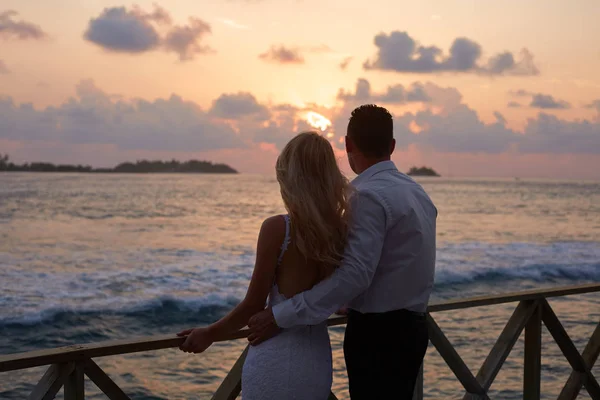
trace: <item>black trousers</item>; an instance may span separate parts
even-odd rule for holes
[[[385,399],[412,400],[417,377],[426,352],[429,340],[425,315],[405,310],[400,310],[383,313],[363,314],[350,309],[344,340],[344,352],[349,382],[350,396],[352,400],[381,400]]]

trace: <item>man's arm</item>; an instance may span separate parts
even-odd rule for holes
[[[312,289],[298,294],[293,297],[273,307],[272,312],[278,327],[287,328],[298,325],[315,325],[325,320],[344,305],[365,291],[370,285],[380,258],[386,231],[386,211],[382,202],[375,193],[368,191],[357,191],[352,198],[352,222],[342,264],[335,271],[332,276],[316,285]]]

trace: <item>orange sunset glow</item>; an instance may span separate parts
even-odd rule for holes
[[[343,140],[351,110],[362,103],[374,103],[388,108],[394,115],[397,149],[394,159],[402,171],[415,164],[428,164],[444,175],[600,179],[600,25],[595,21],[600,13],[600,2],[583,0],[574,5],[564,1],[432,1],[428,2],[377,0],[367,4],[357,1],[191,0],[118,2],[103,0],[3,0],[0,6],[0,150],[17,162],[45,161],[110,166],[130,159],[203,159],[228,163],[242,172],[272,174],[276,154],[295,133],[309,129],[321,131],[343,156]],[[345,170],[349,170],[344,157],[339,157]]]

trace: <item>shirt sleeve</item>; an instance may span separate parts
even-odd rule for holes
[[[355,193],[351,200],[352,221],[342,263],[329,278],[319,283],[309,290],[298,294],[292,298],[276,305],[272,309],[277,325],[282,328],[287,328],[299,325],[315,325],[325,320],[337,310],[362,293],[369,287],[380,259],[386,230],[386,211],[384,205],[377,195],[370,191],[363,190]]]

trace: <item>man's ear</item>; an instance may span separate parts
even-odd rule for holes
[[[394,150],[395,150],[396,140],[394,139],[392,139],[390,150],[390,155],[393,154]]]

